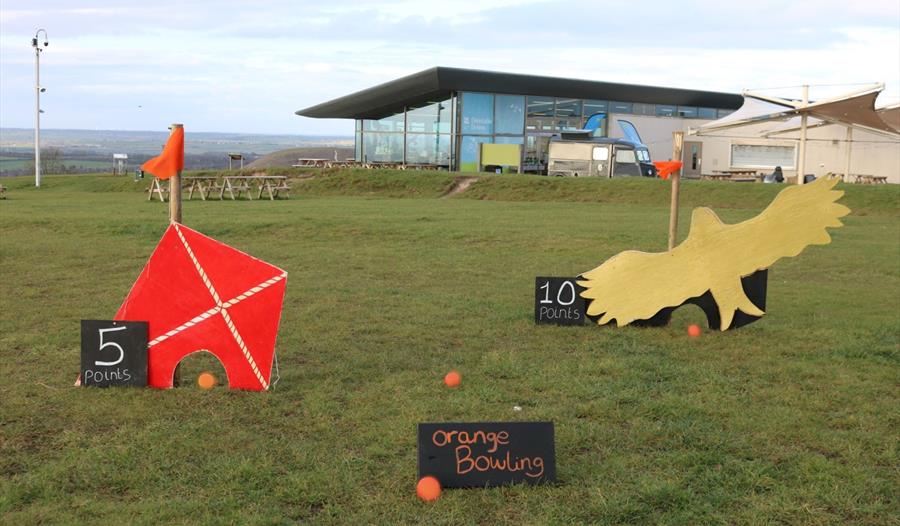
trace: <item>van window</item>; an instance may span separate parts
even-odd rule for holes
[[[594,161],[607,161],[609,158],[609,151],[607,147],[598,147],[593,147],[593,152],[592,157]]]
[[[645,162],[650,162],[650,156],[648,150],[644,149],[638,149],[637,152],[637,156],[640,161]]]
[[[634,150],[624,149],[617,149],[616,154],[616,163],[628,163],[632,164],[636,162],[636,159]]]

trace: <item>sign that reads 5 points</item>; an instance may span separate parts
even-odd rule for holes
[[[148,343],[148,322],[139,321],[81,320],[81,385],[102,387],[117,386],[135,386],[146,387],[147,381],[148,359],[147,355]]]

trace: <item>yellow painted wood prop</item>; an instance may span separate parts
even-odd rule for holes
[[[581,295],[589,301],[587,315],[599,316],[598,324],[606,324],[614,319],[620,328],[638,320],[647,320],[663,309],[678,306],[709,291],[714,298],[719,310],[722,331],[730,328],[736,309],[753,316],[761,316],[765,313],[751,302],[742,288],[741,278],[767,268],[781,258],[797,256],[807,245],[826,245],[832,241],[826,227],[842,227],[840,218],[850,213],[850,209],[835,202],[843,195],[842,191],[833,190],[838,178],[821,178],[811,183],[789,187],[780,192],[769,206],[756,217],[734,225],[724,224],[710,208],[694,208],[689,236],[671,251],[659,253],[632,251],[621,252],[594,269],[581,275],[578,283],[585,288]]]

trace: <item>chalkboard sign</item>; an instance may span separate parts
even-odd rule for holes
[[[534,315],[536,324],[577,325],[582,325],[585,321],[586,301],[580,295],[584,288],[577,284],[576,278],[550,277],[537,277],[535,283],[535,306]]]
[[[148,355],[148,322],[139,321],[81,320],[81,385],[102,387],[115,386],[147,386]]]
[[[418,446],[419,450],[418,469],[419,478],[430,475],[437,478],[442,487],[485,487],[521,482],[532,484],[555,481],[555,463],[554,426],[552,422],[486,422],[482,423],[423,423],[418,425]]]

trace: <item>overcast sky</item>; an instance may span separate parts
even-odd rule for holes
[[[48,30],[50,45],[41,57],[43,128],[164,130],[170,122],[183,122],[190,131],[352,135],[352,121],[307,119],[293,114],[297,110],[436,65],[731,92],[785,86],[885,82],[888,86],[879,103],[900,102],[900,0],[847,0],[725,2],[720,0],[584,1],[475,0],[432,2],[420,0],[370,1],[252,1],[3,0],[0,6],[0,127],[33,127],[34,102],[34,52],[29,43],[37,28]],[[854,86],[812,88],[813,98]]]

